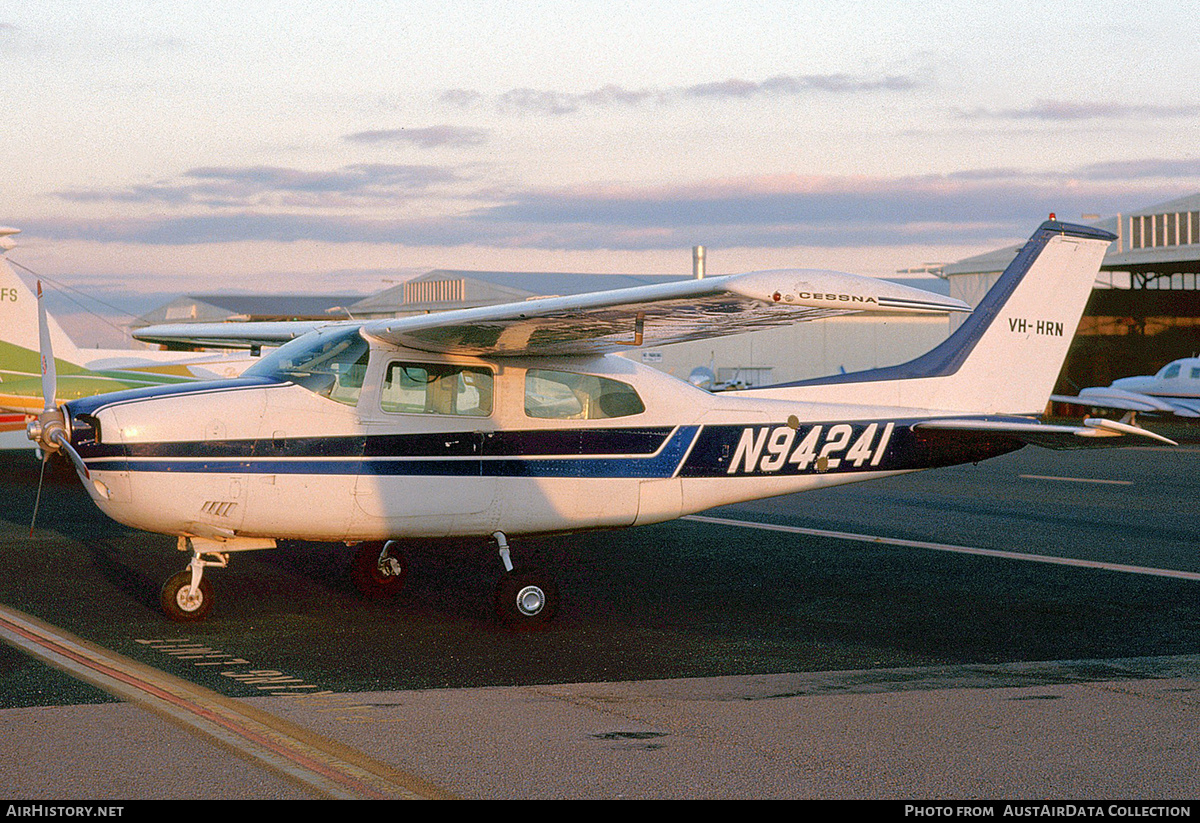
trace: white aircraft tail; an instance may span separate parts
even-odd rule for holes
[[[1115,236],[1099,229],[1051,221],[1044,222],[1026,243],[974,311],[946,341],[921,357],[897,366],[837,375],[762,389],[757,394],[809,401],[836,402],[977,413],[1038,414],[1044,411],[1081,318],[1105,252]]]
[[[0,346],[13,346],[34,354],[35,373],[41,370],[36,365],[40,348],[38,322],[37,297],[17,274],[13,266],[3,255],[15,245],[10,238],[19,230],[8,228],[0,228]],[[47,315],[47,322],[56,359],[76,364],[82,361],[79,349],[51,316]]]

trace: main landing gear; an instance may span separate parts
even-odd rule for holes
[[[495,589],[495,607],[497,615],[503,624],[514,629],[534,630],[546,626],[557,612],[559,601],[557,586],[547,573],[533,569],[518,569],[513,566],[506,537],[502,531],[493,533],[505,571]]]
[[[371,542],[360,544],[353,557],[350,572],[352,582],[361,593],[372,599],[385,599],[395,596],[403,588],[409,567],[408,560],[397,541],[389,541],[385,543]]]
[[[546,573],[526,568],[514,568],[506,536],[497,530],[492,536],[496,542],[505,571],[495,589],[494,603],[497,616],[502,623],[510,628],[530,630],[544,627],[554,616],[558,607],[558,590],[552,578]],[[375,542],[361,544],[356,551],[351,564],[351,577],[357,589],[364,595],[373,599],[385,599],[395,596],[403,588],[409,564],[399,542],[390,541],[382,544]]]
[[[498,531],[491,536],[496,543],[504,571],[495,589],[494,602],[497,617],[507,627],[518,630],[533,630],[545,627],[558,611],[559,596],[556,584],[548,573],[531,568],[514,568],[505,533]],[[192,551],[192,558],[186,569],[168,578],[160,593],[160,604],[167,616],[176,622],[196,622],[206,619],[214,607],[213,588],[204,577],[204,570],[209,567],[226,568],[229,561],[229,553],[202,549],[198,539],[180,537],[180,549]],[[373,599],[385,599],[397,595],[404,587],[410,563],[398,541],[362,543],[357,547],[351,563],[350,576],[359,592]],[[266,544],[243,548],[267,548]],[[216,545],[213,541],[206,541],[210,547]]]

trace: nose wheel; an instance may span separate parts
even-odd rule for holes
[[[164,585],[160,593],[160,605],[169,618],[178,622],[192,622],[204,620],[212,610],[214,599],[211,586],[207,580],[201,579],[197,585],[193,585],[191,570],[184,570],[170,577]]]
[[[160,605],[168,617],[177,622],[195,622],[204,620],[211,612],[215,601],[213,591],[208,581],[203,578],[203,570],[208,567],[227,568],[229,557],[228,553],[204,551],[194,547],[192,560],[186,569],[168,578],[160,593]],[[181,550],[191,545],[188,538],[180,537],[179,543]]]

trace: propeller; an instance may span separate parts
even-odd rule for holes
[[[37,514],[46,464],[55,452],[62,452],[68,457],[82,478],[90,480],[90,474],[83,460],[71,444],[69,434],[66,429],[64,412],[56,405],[57,378],[50,333],[43,298],[42,284],[37,281],[37,292],[40,347],[44,409],[37,418],[27,425],[27,437],[36,443],[42,454],[42,464],[30,533],[32,537]]]

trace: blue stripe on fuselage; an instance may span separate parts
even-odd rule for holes
[[[700,429],[696,425],[677,428],[533,431],[499,433],[495,436],[485,433],[448,433],[251,441],[206,441],[132,444],[128,447],[80,444],[78,449],[90,468],[99,471],[265,474],[533,477],[604,477],[661,478],[673,476]]]
[[[508,431],[493,434],[468,432],[280,440],[133,444],[128,447],[80,444],[79,450],[91,470],[136,472],[306,475],[441,476],[508,478],[664,478],[769,477],[805,474],[906,471],[977,461],[1018,449],[1025,443],[1003,433],[914,431],[917,419],[810,423],[793,429],[785,424],[741,424],[631,429],[584,429]]]

